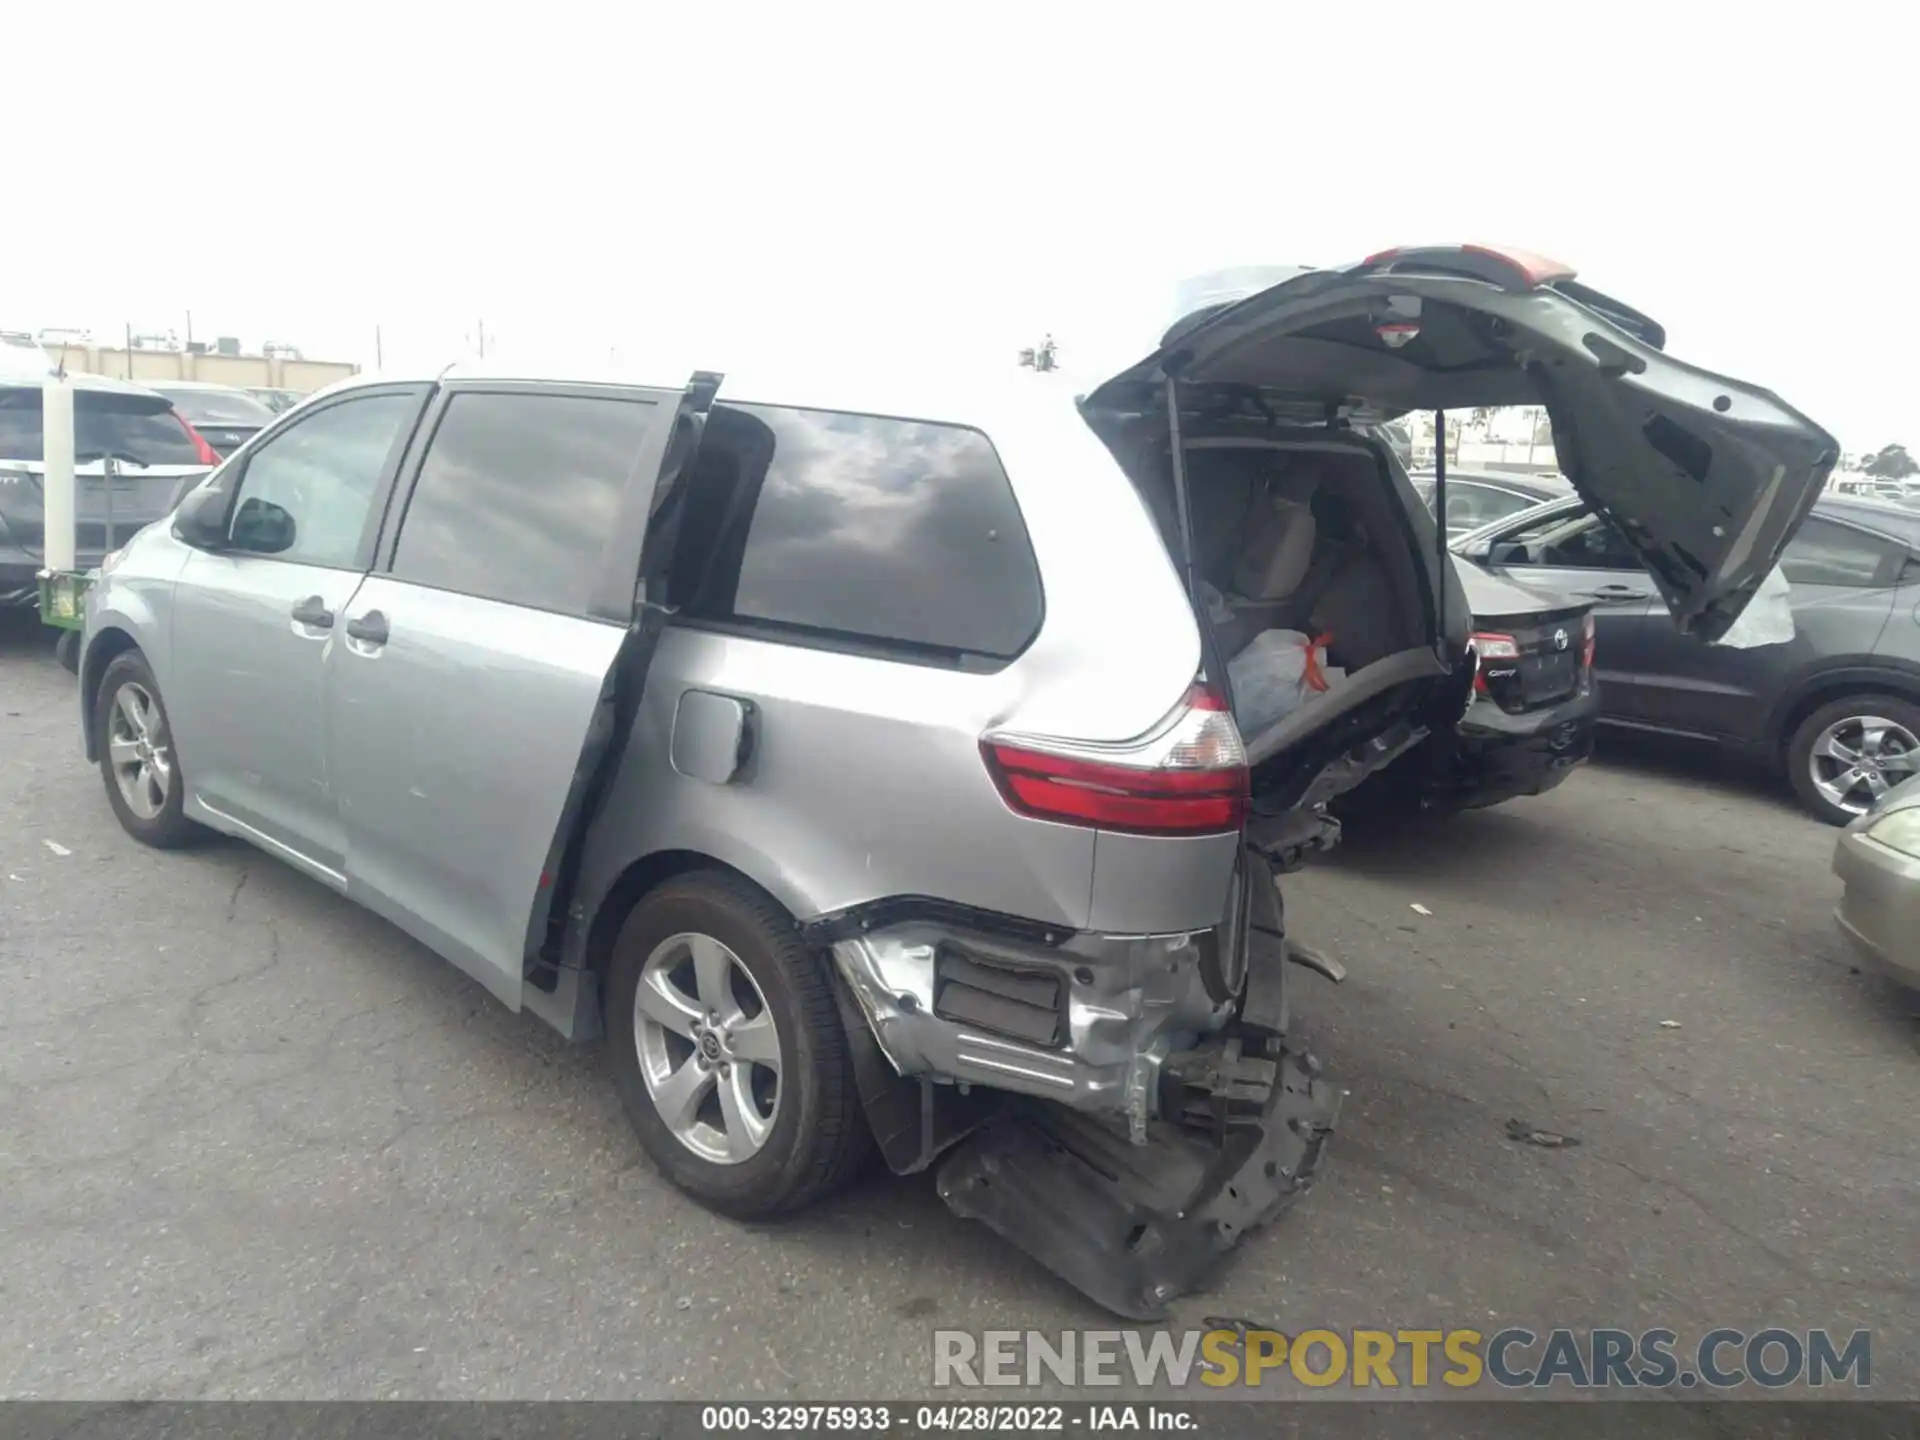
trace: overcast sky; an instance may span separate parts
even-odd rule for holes
[[[907,365],[998,365],[1049,329],[1078,364],[1149,349],[1179,276],[1230,263],[1340,263],[1397,242],[1488,239],[1565,259],[1590,283],[1662,319],[1674,354],[1773,388],[1858,449],[1920,440],[1907,292],[1914,254],[1920,22],[1909,7],[1830,3],[1773,9],[1680,4],[1354,5],[1063,4],[715,5],[325,3],[36,4],[8,16],[9,212],[0,277],[0,328],[172,329],[298,343],[310,355],[372,361],[377,324],[388,363],[425,363],[462,348],[482,317],[496,347],[595,354],[670,349],[722,370],[741,348],[818,351],[824,364],[881,345]]]

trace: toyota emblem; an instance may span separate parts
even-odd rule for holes
[[[1556,650],[1563,651],[1567,649],[1570,643],[1568,632],[1563,628],[1556,630],[1553,637]]]

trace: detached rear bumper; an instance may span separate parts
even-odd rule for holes
[[[1010,1112],[961,1143],[940,1166],[937,1188],[954,1213],[983,1223],[1111,1312],[1145,1321],[1163,1318],[1172,1300],[1205,1284],[1244,1235],[1274,1219],[1309,1189],[1339,1108],[1340,1093],[1319,1078],[1311,1057],[1286,1053],[1274,1039],[1248,1042],[1264,1052],[1250,1055],[1237,1039],[1213,1041],[1187,1067],[1195,1108],[1186,1119],[1212,1109],[1217,1122],[1210,1130],[1191,1123],[1156,1122],[1145,1145],[1136,1145],[1110,1123],[1044,1106]]]
[[[1245,1233],[1272,1220],[1309,1187],[1341,1099],[1310,1057],[1285,1050],[1288,960],[1276,893],[1263,866],[1247,866],[1260,882],[1234,888],[1220,929],[1175,936],[987,936],[928,919],[894,924],[832,941],[845,1020],[855,1034],[855,1066],[867,1114],[892,1167],[903,1173],[938,1163],[939,1192],[956,1213],[987,1225],[1103,1306],[1123,1316],[1158,1319],[1173,1299],[1202,1285]]]

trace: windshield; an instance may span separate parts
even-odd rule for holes
[[[109,453],[138,464],[207,467],[186,429],[173,411],[129,410],[116,405],[114,397],[81,392],[75,395],[75,456],[82,463]],[[37,463],[44,461],[43,411],[39,389],[10,391],[0,395],[0,460]]]
[[[242,391],[216,389],[206,390],[153,387],[172,400],[177,409],[196,425],[264,427],[272,421],[273,413],[256,398]]]

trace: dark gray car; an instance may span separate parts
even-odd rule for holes
[[[1786,643],[1739,649],[1707,644],[1677,631],[1637,555],[1578,498],[1554,502],[1481,528],[1456,541],[1456,552],[1482,567],[1537,587],[1567,592],[1595,603],[1602,723],[1711,738],[1786,768],[1795,791],[1812,812],[1832,824],[1848,824],[1884,792],[1920,771],[1920,511],[1829,495],[1821,498],[1782,556],[1781,569],[1791,589],[1795,635]]]
[[[1570,482],[1557,475],[1519,472],[1464,470],[1449,466],[1447,474],[1447,512],[1444,523],[1450,540],[1528,510],[1544,502],[1572,497],[1576,492]],[[1412,474],[1412,483],[1431,513],[1433,509],[1434,471],[1428,470]]]

